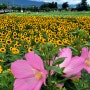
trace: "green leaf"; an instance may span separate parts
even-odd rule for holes
[[[83,47],[90,47],[90,42],[88,42],[88,43],[83,45]]]
[[[32,50],[36,53],[36,54],[41,55],[39,51],[35,49]]]
[[[77,52],[79,51],[74,48],[75,47],[69,46],[69,49],[70,47],[73,51]]]
[[[76,76],[77,75],[72,75],[68,77],[67,77],[62,80],[58,81],[58,83],[63,83],[68,80]]]
[[[53,66],[54,66],[63,62],[65,58],[65,57],[61,58],[60,58],[54,61]]]
[[[63,69],[59,67],[54,66],[50,66],[46,69],[50,70],[54,70],[56,73],[63,74]]]
[[[79,45],[76,50],[74,47],[70,46],[68,46],[72,51],[73,56],[81,55],[80,54],[81,47]]]
[[[77,35],[78,32],[76,31],[70,33],[73,35]]]

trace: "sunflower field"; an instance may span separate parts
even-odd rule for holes
[[[43,60],[49,59],[47,58],[49,57],[44,56],[43,52],[47,52],[46,46],[47,48],[48,46],[48,52],[50,55],[50,59],[52,59],[54,55],[56,55],[59,48],[62,48],[67,47],[71,48],[73,52],[73,56],[78,55],[80,55],[82,47],[90,47],[90,17],[88,16],[82,16],[78,17],[70,16],[63,17],[57,16],[59,17],[49,16],[29,16],[23,15],[25,16],[9,15],[0,15],[0,90],[13,90],[13,85],[15,78],[12,74],[12,72],[10,68],[12,62],[13,62],[20,59],[24,59],[24,55],[29,52],[33,51],[41,56]],[[78,89],[75,89],[76,90],[90,90],[88,89],[81,89],[83,88],[87,88],[90,81],[90,75],[87,80],[87,78],[86,78],[88,75],[85,77],[86,73],[83,77],[85,78],[84,79],[80,80],[73,80],[73,81]],[[75,90],[71,88],[67,89],[69,88],[65,86],[62,88],[58,88],[57,90]],[[41,89],[44,90],[55,90],[57,89]],[[70,80],[70,84],[72,84],[71,82]],[[68,81],[67,79],[66,81]],[[22,90],[24,90],[23,88]],[[32,90],[34,90],[33,88]],[[54,48],[56,49],[53,49]]]

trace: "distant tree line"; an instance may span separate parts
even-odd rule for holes
[[[0,4],[0,10],[5,9],[7,9],[7,5],[5,4]]]
[[[54,2],[50,3],[46,3],[41,5],[39,9],[42,10],[46,11],[57,10],[58,6],[57,8],[57,2],[54,3]]]
[[[77,7],[72,8],[74,7],[70,8],[70,6],[68,2],[64,2],[61,6],[63,7],[59,8],[58,7],[57,2],[45,3],[43,4],[39,7],[38,7],[34,5],[33,5],[29,7],[23,7],[14,5],[14,6],[9,7],[8,5],[4,4],[0,4],[0,10],[4,9],[2,10],[9,9],[16,11],[22,11],[20,10],[26,11],[39,12],[44,11],[48,11],[46,12],[50,11],[61,10],[59,11],[64,10],[69,10],[74,11],[72,10],[81,11],[86,11],[90,10],[90,6],[88,5],[87,0],[80,0],[82,1],[75,6]]]
[[[87,0],[82,0],[81,3],[77,4],[77,6],[76,7],[78,11],[83,11],[83,10],[87,11],[89,9],[89,5],[87,4]]]
[[[77,4],[76,7],[72,8],[70,8],[68,2],[64,2],[62,5],[62,10],[68,10],[68,9],[80,11],[86,11],[90,10],[90,6],[87,4],[87,0],[81,0],[81,3]]]

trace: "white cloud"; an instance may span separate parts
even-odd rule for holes
[[[58,4],[62,4],[64,2],[68,2],[70,4],[77,4],[81,2],[81,0],[30,0],[32,1],[36,1],[40,2],[38,1],[49,2],[57,2]],[[87,3],[90,4],[90,0],[87,0]]]

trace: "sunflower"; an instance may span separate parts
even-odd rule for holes
[[[32,48],[30,46],[28,49],[28,52],[32,51]]]
[[[20,52],[18,48],[13,47],[11,50],[13,54],[19,54],[19,52]]]
[[[0,60],[0,62],[4,62],[4,60]]]
[[[35,37],[37,38],[34,39],[36,44],[37,43],[39,42],[39,38]]]
[[[13,32],[13,36],[16,36],[17,34],[17,32]]]
[[[28,45],[24,45],[24,48],[28,48]]]
[[[2,43],[2,47],[6,47],[6,44]]]
[[[2,70],[2,66],[0,66],[0,73],[2,73],[3,69]]]
[[[2,37],[2,33],[0,31],[0,37]]]
[[[62,45],[64,43],[60,40],[57,40],[57,45]]]
[[[1,49],[0,47],[0,52],[5,53],[6,52],[6,48],[2,47]]]
[[[8,44],[8,45],[12,43],[12,41],[13,40],[10,39],[6,40],[6,44]]]
[[[13,47],[10,47],[10,51],[11,51]]]

